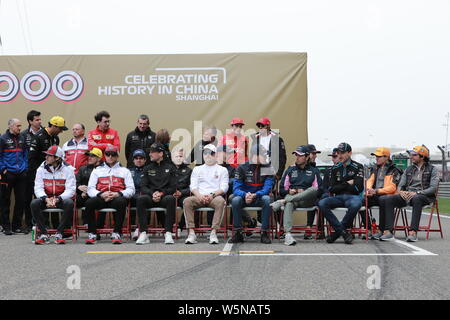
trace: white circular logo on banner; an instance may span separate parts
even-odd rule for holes
[[[40,71],[32,71],[23,76],[20,84],[21,86],[22,95],[27,99],[33,102],[38,102],[44,100],[49,94],[51,90],[51,82],[49,77],[44,73]],[[39,83],[39,89],[33,89],[32,86],[35,82]]]
[[[83,90],[83,81],[81,77],[75,72],[66,70],[61,72],[57,74],[53,80],[52,86],[55,96],[64,101],[71,101],[75,100],[82,94]],[[67,90],[63,87],[66,82],[70,82],[72,85],[71,89]]]
[[[73,71],[66,70],[57,74],[52,82],[48,75],[40,71],[32,71],[25,74],[19,83],[18,78],[13,74],[7,71],[0,71],[0,103],[9,103],[16,97],[19,91],[21,91],[22,95],[28,100],[35,103],[43,102],[49,95],[53,91],[56,97],[65,102],[71,102],[77,99],[83,94],[84,88],[83,80],[79,74]],[[71,85],[70,89],[65,89],[64,87],[66,83],[70,83]],[[2,85],[6,83],[7,87],[2,90]]]
[[[0,91],[0,102],[8,102],[14,99],[19,91],[20,85],[19,87],[19,82],[16,76],[13,74],[9,72],[5,71],[1,71],[0,74],[0,85],[4,82],[8,84],[8,88],[4,91]]]

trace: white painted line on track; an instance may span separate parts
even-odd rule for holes
[[[440,214],[440,218],[449,219],[450,219],[450,216],[445,215],[441,213]],[[426,212],[421,213],[428,216],[430,215],[430,213]],[[435,213],[433,213],[433,216],[437,217],[437,214]],[[410,212],[412,211],[407,211]]]
[[[411,249],[413,249],[413,254],[416,255],[421,255],[436,256],[438,255],[424,249],[420,248],[405,241],[397,240],[399,239],[394,239],[392,242],[396,244],[401,246],[405,246]]]
[[[222,251],[224,252],[220,253],[220,256],[229,256],[231,253],[231,248],[232,250],[233,244],[231,243],[226,243],[226,244]]]
[[[251,254],[249,253],[239,254],[239,256],[419,256],[423,255],[428,256],[432,255],[436,256],[438,254],[429,253],[415,252],[410,253],[278,253],[268,254],[264,253],[258,254],[260,253]]]

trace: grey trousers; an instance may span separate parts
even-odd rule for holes
[[[293,223],[293,212],[295,208],[300,207],[310,207],[314,205],[317,199],[318,193],[318,188],[311,187],[301,193],[293,195],[288,194],[285,198],[286,202],[284,205],[283,226],[286,233],[291,231]]]

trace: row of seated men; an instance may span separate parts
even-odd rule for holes
[[[311,160],[311,149],[307,146],[300,146],[294,150],[295,164],[287,168],[279,183],[279,195],[273,193],[275,173],[265,148],[259,144],[251,147],[249,161],[238,166],[232,179],[231,202],[233,221],[232,243],[244,242],[243,222],[254,223],[245,213],[244,207],[261,207],[261,243],[270,244],[269,227],[272,212],[282,212],[286,245],[296,245],[296,240],[291,233],[293,210],[297,207],[310,207],[316,205],[334,231],[325,238],[328,243],[332,243],[342,236],[346,244],[352,244],[353,238],[349,230],[363,203],[364,196],[368,197],[369,205],[378,205],[380,209],[379,233],[371,235],[371,239],[392,240],[394,208],[409,205],[413,206],[413,217],[407,241],[417,241],[417,233],[423,205],[433,202],[439,180],[437,171],[429,162],[429,150],[424,146],[417,146],[409,151],[412,163],[403,173],[393,165],[388,148],[378,148],[373,154],[376,158],[376,163],[365,186],[363,166],[352,159],[352,147],[347,143],[341,143],[333,152],[334,166],[325,172],[323,179]],[[31,205],[33,216],[40,231],[36,244],[50,243],[41,209],[57,207],[65,210],[55,238],[55,243],[64,243],[62,231],[69,222],[73,211],[73,197],[78,189],[79,204],[85,206],[84,218],[89,226],[87,244],[95,244],[98,238],[96,232],[98,226],[95,211],[104,208],[116,209],[114,229],[111,238],[114,244],[122,243],[121,233],[127,205],[129,200],[137,207],[138,227],[136,244],[145,244],[150,242],[147,232],[149,214],[147,208],[160,207],[167,209],[163,216],[166,244],[174,243],[172,235],[177,205],[182,206],[188,233],[185,244],[193,244],[197,242],[195,231],[195,210],[201,207],[210,207],[214,209],[209,241],[212,245],[219,243],[217,233],[223,220],[230,183],[229,171],[218,163],[220,151],[212,143],[203,147],[204,164],[196,167],[192,170],[182,163],[185,155],[179,153],[173,157],[173,162],[165,156],[166,149],[158,142],[150,147],[150,163],[144,166],[147,155],[143,150],[136,150],[133,155],[135,167],[130,170],[121,166],[118,161],[119,152],[116,146],[108,146],[104,151],[105,162],[101,163],[102,151],[95,148],[88,152],[91,170],[87,183],[81,181],[86,169],[82,167],[78,173],[78,188],[72,167],[62,162],[63,152],[58,146],[52,146],[46,153],[46,159],[37,172],[35,183],[36,198]],[[332,211],[336,207],[348,208],[341,222]],[[311,213],[308,218],[308,225],[312,225]]]
[[[53,145],[60,145],[59,133],[69,130],[63,117],[59,116],[51,117],[46,127],[42,125],[41,113],[36,110],[30,110],[27,115],[28,128],[22,129],[22,123],[19,119],[13,118],[8,121],[8,128],[4,134],[0,136],[0,227],[5,235],[26,234],[30,232],[32,227],[31,202],[34,191],[34,182],[37,170],[45,159],[45,152]],[[276,177],[281,178],[286,162],[286,153],[283,139],[271,127],[270,119],[264,117],[258,120],[255,125],[257,132],[251,135],[251,143],[243,128],[245,124],[243,119],[235,117],[230,121],[230,127],[223,136],[219,137],[217,128],[213,125],[204,126],[202,139],[196,144],[188,155],[187,159],[189,163],[203,164],[202,148],[207,144],[212,144],[223,150],[225,166],[229,172],[229,176],[233,176],[238,165],[248,161],[248,154],[250,143],[263,145],[272,154],[278,154],[271,160],[277,168]],[[72,127],[72,138],[63,144],[64,160],[73,166],[76,174],[82,165],[86,165],[88,157],[85,153],[96,147],[104,153],[107,146],[114,146],[121,151],[121,143],[118,131],[111,128],[111,115],[106,111],[100,111],[93,116],[97,126],[85,134],[85,126],[81,123],[74,123]],[[171,139],[167,129],[161,129],[155,132],[151,130],[149,117],[145,115],[140,115],[137,120],[135,128],[128,133],[124,147],[127,167],[131,168],[133,164],[133,152],[141,148],[146,154],[146,165],[150,160],[149,153],[150,147],[155,141],[164,145],[166,157],[170,158],[169,144]],[[10,211],[11,195],[14,190],[15,196],[14,211],[10,222]],[[103,154],[102,160],[106,161]]]

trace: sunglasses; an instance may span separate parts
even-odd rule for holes
[[[117,157],[118,155],[117,153],[113,152],[105,152],[105,157]]]
[[[211,151],[205,151],[204,150],[203,155],[210,155],[214,156],[215,154],[215,152]]]
[[[233,126],[236,127],[241,128],[244,126],[241,124],[234,124]]]
[[[339,155],[333,155],[330,157],[335,158],[339,157],[337,156]]]
[[[267,126],[263,124],[257,124],[257,127],[260,129],[268,127]]]

